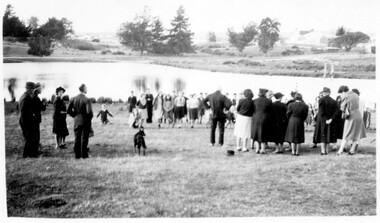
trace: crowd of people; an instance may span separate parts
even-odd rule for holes
[[[330,97],[331,90],[326,87],[322,89],[313,106],[304,102],[301,94],[295,91],[290,94],[292,98],[285,103],[283,102],[284,94],[265,89],[259,89],[258,97],[254,99],[254,93],[248,88],[238,95],[234,93],[232,98],[223,94],[220,89],[211,94],[192,94],[187,98],[183,92],[168,94],[159,92],[155,98],[148,89],[137,98],[132,90],[127,102],[130,119],[129,123],[131,127],[142,128],[145,123],[153,123],[153,119],[159,128],[164,126],[181,128],[185,121],[192,128],[197,125],[201,125],[203,120],[207,127],[210,126],[210,146],[215,146],[215,133],[218,125],[219,137],[218,145],[223,146],[225,126],[234,126],[233,133],[236,137],[236,151],[248,151],[253,148],[258,154],[266,154],[269,142],[275,143],[275,153],[284,153],[284,143],[289,143],[292,155],[298,156],[301,144],[305,142],[305,125],[307,130],[311,125],[315,125],[312,148],[321,143],[321,155],[327,155],[332,143],[336,149],[338,139],[342,140],[337,154],[342,155],[348,141],[352,141],[352,145],[348,154],[352,155],[357,152],[359,140],[366,137],[365,129],[370,121],[370,114],[369,110],[364,111],[359,98],[360,92],[356,89],[349,90],[348,86],[341,86],[338,90],[339,95],[335,100]],[[54,100],[53,127],[52,131],[56,137],[56,148],[66,148],[65,138],[69,135],[66,120],[67,114],[74,118],[74,127],[75,141],[74,146],[75,158],[88,158],[88,140],[93,132],[91,125],[93,114],[91,101],[86,96],[87,88],[83,83],[79,88],[80,93],[71,99],[67,108],[62,98],[65,89],[61,87],[56,88],[56,96]],[[26,82],[26,91],[19,100],[20,113],[20,124],[25,140],[23,157],[39,157],[38,148],[40,144],[39,128],[41,121],[41,112],[46,109],[46,101],[40,101],[39,95],[42,89],[40,83]],[[104,104],[98,114],[103,124],[109,123],[108,115],[112,116]]]

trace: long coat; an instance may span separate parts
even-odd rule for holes
[[[58,136],[65,136],[69,135],[66,119],[66,114],[61,112],[66,112],[66,107],[65,103],[60,97],[56,97],[56,98],[53,104],[54,105],[53,122],[53,128],[52,132]]]
[[[279,101],[277,101],[273,103],[273,127],[274,127],[272,131],[272,138],[275,143],[283,143],[285,138],[286,131],[288,120],[287,115],[286,117],[287,108],[286,104],[283,103]]]
[[[264,96],[260,96],[260,97],[254,100],[254,112],[252,120],[251,134],[251,138],[255,141],[262,142],[268,142],[270,139],[271,122],[269,117],[272,112],[272,101]]]
[[[74,117],[74,127],[81,125],[87,126],[91,126],[91,121],[93,117],[92,105],[90,100],[83,94],[80,94],[75,97],[71,99],[68,107],[67,112],[70,116]]]
[[[337,141],[334,132],[335,134],[335,122],[331,122],[330,124],[326,124],[327,120],[331,119],[335,120],[338,112],[338,107],[336,101],[329,96],[325,96],[320,99],[319,98],[318,107],[318,111],[316,119],[316,124],[314,133],[313,142],[318,143],[334,143]]]
[[[229,110],[232,105],[232,102],[224,95],[219,91],[217,91],[209,95],[203,100],[203,104],[206,109],[210,109],[211,107],[212,113],[212,118],[215,119],[223,119],[227,118],[226,113],[223,111],[228,110]]]
[[[289,118],[289,122],[287,128],[285,139],[286,142],[295,143],[300,144],[298,143],[303,143],[305,140],[304,122],[307,117],[308,113],[308,106],[303,102],[297,102],[296,100],[296,102],[289,104],[287,110],[287,117]]]
[[[336,99],[337,104],[338,108],[336,115],[336,119],[332,122],[335,122],[334,137],[337,139],[342,139],[343,135],[345,119],[341,118],[342,116],[342,111],[340,109],[342,103],[342,99],[339,94],[339,96]]]

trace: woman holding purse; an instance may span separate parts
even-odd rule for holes
[[[349,155],[353,155],[357,152],[358,142],[361,139],[366,137],[364,123],[361,115],[359,109],[359,99],[358,95],[350,91],[347,86],[340,86],[338,93],[341,95],[342,101],[340,109],[342,110],[342,116],[345,120],[342,141],[340,148],[337,154],[342,156],[343,150],[349,140],[353,141],[349,154]]]

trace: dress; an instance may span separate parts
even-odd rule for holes
[[[56,98],[53,104],[54,108],[53,119],[53,128],[52,132],[58,136],[63,137],[68,136],[69,134],[67,126],[66,119],[67,114],[66,113],[62,114],[62,112],[66,112],[66,107],[65,103],[60,97],[56,97]]]
[[[147,105],[147,101],[143,99],[144,100],[140,100],[137,102],[138,112],[138,118],[141,119],[147,119],[148,117]]]
[[[313,142],[316,143],[334,143],[337,141],[334,132],[335,127],[335,123],[331,122],[330,124],[326,124],[326,121],[330,119],[336,119],[338,109],[336,101],[334,100],[329,96],[324,96],[319,100],[318,105],[318,111],[316,119],[316,124],[313,138]]]
[[[189,116],[190,120],[194,120],[198,119],[198,111],[199,103],[198,99],[194,98],[190,98],[187,102],[187,107],[189,111]]]
[[[279,144],[277,143],[282,143],[284,142],[288,119],[286,115],[287,109],[286,104],[283,103],[279,101],[277,101],[273,103],[273,119],[274,127],[272,131],[272,139],[274,143]]]
[[[260,96],[260,97],[254,100],[254,113],[252,119],[252,126],[251,137],[254,141],[263,142],[268,142],[270,139],[270,133],[272,121],[271,123],[270,119],[270,115],[272,112],[272,101],[264,96]]]
[[[186,99],[184,97],[180,96],[181,97],[176,97],[174,101],[174,115],[176,119],[182,119],[185,115],[185,109]]]
[[[250,138],[251,136],[251,127],[252,117],[254,109],[254,105],[253,100],[249,99],[241,99],[237,107],[237,111],[238,113],[236,118],[236,122],[234,128],[234,134],[236,137],[245,138]]]
[[[169,120],[169,124],[170,123],[174,120],[174,110],[173,112],[174,106],[172,98],[168,99],[165,98],[163,103],[164,117],[165,119]]]
[[[296,100],[296,102],[289,104],[287,108],[287,117],[289,117],[289,122],[287,128],[287,130],[285,136],[285,140],[286,142],[299,144],[300,143],[304,143],[305,140],[304,123],[308,113],[308,106],[303,102],[297,102]]]
[[[163,108],[163,96],[159,96],[155,98],[154,103],[154,113],[153,117],[158,120],[162,119],[164,113]]]
[[[346,97],[342,98],[341,110],[344,112],[347,108],[347,110],[349,114],[349,118],[345,120],[343,135],[343,140],[353,140],[355,141],[366,137],[365,129],[363,121],[362,116],[359,110],[359,99],[358,95],[352,92],[348,92]]]

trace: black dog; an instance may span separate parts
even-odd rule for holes
[[[146,146],[144,137],[145,135],[144,129],[142,128],[140,128],[138,132],[134,135],[134,150],[136,154],[136,147],[138,148],[139,156],[140,154],[140,149],[142,146],[143,150],[143,154],[145,157],[145,152]]]

